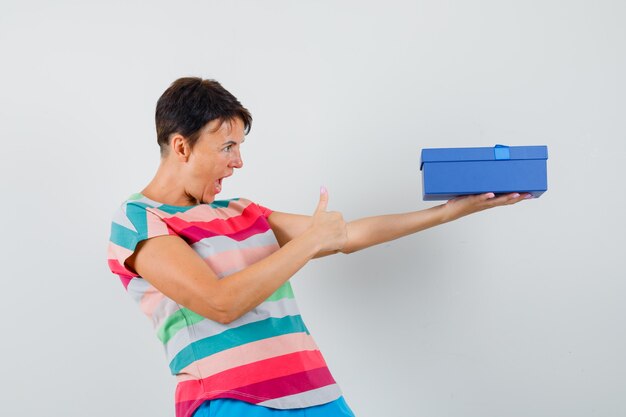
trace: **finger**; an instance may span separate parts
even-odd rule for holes
[[[515,204],[520,202],[521,201],[534,198],[532,197],[534,196],[530,193],[522,193],[516,197],[514,197],[512,201],[508,204]]]
[[[507,200],[506,204],[510,204],[508,205],[514,204],[522,200],[523,198],[520,193],[514,193],[507,195]]]
[[[503,195],[493,199],[490,202],[495,206],[505,205],[509,205],[514,204],[526,198],[527,194],[513,193],[508,193],[510,194]]]
[[[520,195],[518,193],[514,193],[496,196],[494,193],[487,193],[480,196],[484,198],[484,202],[490,207],[495,207],[510,204],[511,198],[515,198]],[[491,197],[488,196],[491,195]]]
[[[325,212],[327,208],[328,200],[328,192],[327,190],[323,185],[320,189],[320,196],[318,205],[316,209],[316,213],[323,212]]]

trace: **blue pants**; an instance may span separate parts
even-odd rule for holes
[[[256,405],[237,400],[227,399],[218,399],[206,401],[194,412],[193,417],[355,417],[353,413],[342,396],[336,400],[325,404],[311,407],[285,410],[279,409],[274,409]]]

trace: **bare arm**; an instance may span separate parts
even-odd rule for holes
[[[309,222],[309,227],[301,234],[264,259],[238,272],[220,279],[216,275],[200,256],[183,240],[177,236],[161,236],[142,241],[137,247],[133,255],[125,263],[161,292],[178,303],[203,316],[222,323],[230,323],[261,303],[266,299],[310,260],[317,252],[341,249],[346,240],[345,224],[340,214],[326,212],[327,193],[320,196],[320,204]]]
[[[406,213],[375,216],[360,219],[347,223],[347,232],[348,240],[340,252],[351,253],[368,247],[400,238],[434,226],[439,225],[482,210],[498,206],[514,204],[526,198],[528,194],[520,195],[515,193],[495,198],[491,192],[486,194],[469,196],[451,200],[444,204],[423,210]],[[285,244],[302,233],[307,227],[312,217],[275,212],[268,218],[281,245]],[[325,252],[318,253],[315,257],[325,256],[339,251]]]

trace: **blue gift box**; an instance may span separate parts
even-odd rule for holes
[[[447,200],[461,195],[478,194],[488,192],[500,193],[521,192],[531,193],[534,197],[538,197],[547,190],[547,146],[511,146],[497,145],[493,147],[461,148],[437,148],[423,149],[421,155],[421,167],[423,183],[423,199],[427,201],[438,200]]]

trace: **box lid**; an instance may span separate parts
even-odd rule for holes
[[[422,169],[424,163],[429,162],[479,161],[506,160],[524,160],[535,159],[544,160],[548,159],[548,155],[547,146],[515,146],[497,145],[493,147],[457,148],[430,148],[422,149],[421,158],[420,169]]]

